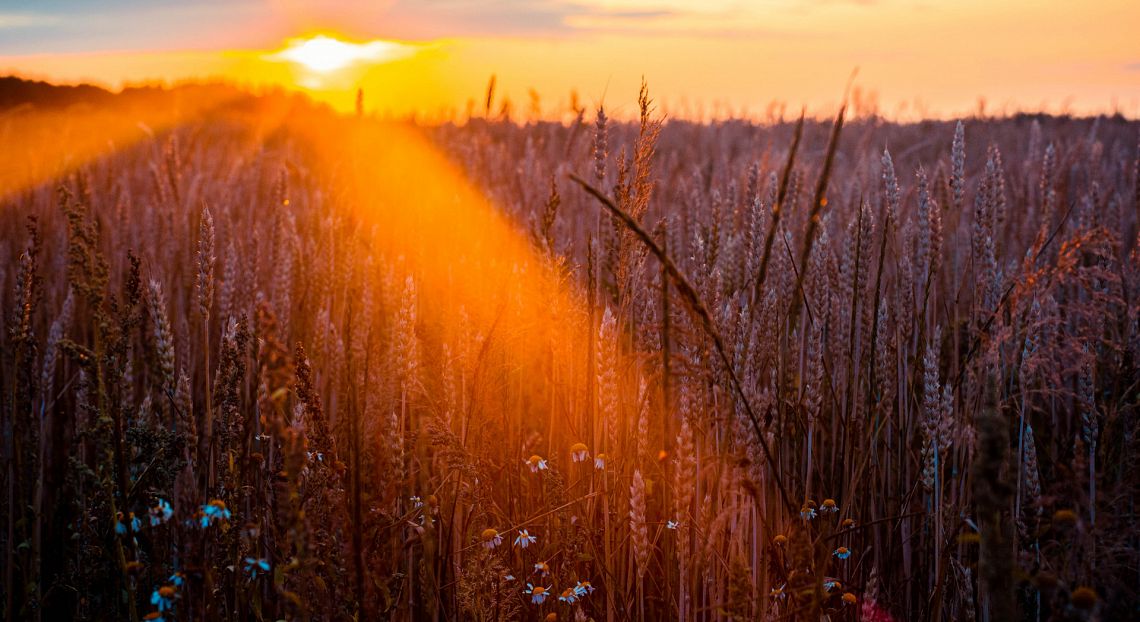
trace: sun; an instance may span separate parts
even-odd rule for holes
[[[312,37],[293,39],[288,42],[284,49],[268,56],[272,60],[293,62],[315,73],[330,73],[358,63],[373,63],[388,62],[409,56],[415,52],[415,46],[397,42],[384,40],[375,40],[359,43],[347,42],[325,35],[317,35]]]

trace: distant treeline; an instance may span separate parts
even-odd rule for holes
[[[156,103],[155,98],[174,94],[183,99],[196,100],[205,96],[213,101],[231,100],[245,96],[280,96],[307,99],[303,94],[289,92],[282,88],[262,89],[252,92],[237,86],[221,82],[197,82],[178,84],[172,86],[156,85],[131,86],[116,92],[91,84],[61,85],[43,81],[25,79],[15,76],[0,76],[0,112],[25,105],[31,105],[38,108],[63,107],[81,104],[97,106],[115,103],[149,105]]]
[[[103,88],[88,84],[72,85],[57,85],[41,81],[28,80],[13,76],[0,77],[0,109],[6,109],[25,104],[32,104],[38,106],[63,106],[81,102],[96,104],[106,103],[114,97],[113,93]]]

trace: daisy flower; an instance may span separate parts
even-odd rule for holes
[[[128,525],[123,519],[123,513],[118,511],[117,516],[118,520],[117,520],[115,528],[116,533],[120,535],[126,535],[128,532]],[[142,525],[140,519],[137,518],[133,512],[129,514],[130,531],[135,532],[139,532]]]
[[[214,499],[207,504],[202,506],[201,511],[200,525],[203,529],[220,521],[228,521],[232,516],[230,511],[226,506],[225,502],[219,499]]]
[[[776,536],[773,540],[773,543],[778,546],[786,546],[788,540],[787,536],[781,534]]]
[[[594,461],[594,465],[595,469],[600,470],[604,470],[607,458],[607,457],[604,453],[600,453],[595,455]]]
[[[481,537],[484,547],[488,549],[493,549],[502,543],[502,537],[494,528],[487,528],[482,532]]]
[[[423,503],[422,504],[422,499],[418,496],[413,496],[408,499],[412,504],[414,509],[418,509],[422,507]]]
[[[571,446],[570,451],[572,461],[576,463],[585,461],[589,456],[588,447],[584,444],[579,442]]]
[[[824,579],[823,586],[824,590],[829,592],[835,589],[841,589],[842,585],[840,581],[836,579],[828,577]]]
[[[172,574],[168,580],[174,587],[178,588],[182,587],[184,580],[184,576],[182,572],[176,572]]]
[[[173,513],[172,507],[168,501],[160,498],[155,506],[149,509],[151,526],[156,526],[166,522],[172,517]]]
[[[573,604],[578,599],[578,595],[573,588],[566,588],[559,597],[559,601],[565,602],[569,604]]]
[[[851,554],[850,550],[846,547],[841,546],[834,551],[833,555],[838,558],[842,560],[846,560]]]
[[[1092,609],[1096,604],[1098,600],[1098,596],[1095,590],[1087,586],[1080,586],[1073,590],[1070,595],[1070,602],[1079,609],[1086,610]]]
[[[665,525],[667,529],[675,530],[679,527],[679,523],[675,521],[671,520],[667,520]]]
[[[541,456],[533,455],[526,461],[533,474],[546,469],[548,468],[546,461]]]
[[[549,573],[549,567],[547,563],[542,561],[534,563],[534,572],[541,574],[543,576],[547,576]]]
[[[589,581],[580,581],[575,585],[574,590],[577,596],[580,598],[583,596],[594,592],[595,588],[591,585]]]
[[[159,613],[170,610],[173,608],[176,590],[172,585],[165,585],[153,591],[150,601],[152,605],[156,606]]]
[[[836,503],[834,499],[829,498],[824,500],[820,508],[820,512],[825,513],[833,513],[838,512],[838,508]]]
[[[785,596],[784,590],[787,584],[782,585],[771,589],[770,593],[770,597],[776,599],[783,599]]]
[[[270,570],[270,563],[264,559],[259,558],[245,557],[245,572],[249,574],[254,580],[259,572],[266,573]]]
[[[1056,511],[1053,517],[1054,522],[1065,524],[1074,524],[1077,522],[1078,518],[1077,514],[1073,511],[1068,509],[1062,509],[1057,511]]]
[[[535,536],[530,535],[528,529],[521,529],[514,542],[514,545],[524,549],[530,545],[536,543],[537,539]]]
[[[809,500],[801,507],[800,514],[802,520],[811,520],[815,519],[817,515],[814,501]]]
[[[550,587],[534,586],[530,583],[527,583],[527,587],[523,593],[531,595],[531,600],[532,604],[541,605],[549,594]]]
[[[849,605],[853,605],[857,603],[857,598],[854,594],[850,592],[843,593],[842,599],[843,603]]]

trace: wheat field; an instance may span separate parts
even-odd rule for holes
[[[78,108],[15,108],[0,115],[0,249],[3,610],[8,620],[948,620],[1121,620],[1136,617],[1140,600],[1140,464],[1140,124],[1123,118],[1028,115],[898,124],[870,115],[698,123],[664,118],[643,86],[639,115],[616,121],[603,108],[570,110],[571,122],[507,119],[488,96],[485,114],[433,125],[333,112],[296,96],[185,88],[123,95]]]

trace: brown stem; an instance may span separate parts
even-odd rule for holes
[[[717,330],[711,317],[696,291],[677,268],[671,259],[638,224],[633,218],[614,204],[612,200],[575,174],[570,174],[570,178],[581,186],[629,228],[636,236],[657,258],[670,277],[692,313],[696,315],[702,327],[712,340],[715,348],[751,424],[785,505],[790,513],[795,513],[795,507],[791,501],[769,448],[758,419],[733,367],[722,338]]]

